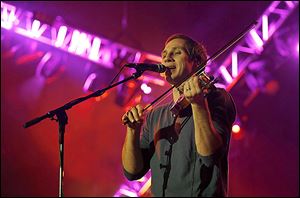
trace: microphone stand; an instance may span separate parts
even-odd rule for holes
[[[58,108],[48,112],[45,114],[39,117],[33,119],[27,122],[22,127],[27,128],[47,118],[49,118],[58,122],[59,126],[59,157],[60,161],[59,174],[59,197],[63,197],[63,188],[64,166],[64,139],[65,127],[68,122],[68,117],[66,113],[66,110],[70,109],[74,106],[92,97],[96,97],[102,95],[105,91],[114,87],[118,85],[126,82],[132,79],[136,79],[141,76],[144,71],[142,70],[137,70],[137,71],[130,76],[131,77],[126,78],[123,80],[116,83],[112,84],[105,88],[94,92],[86,96],[78,98]],[[57,119],[54,118],[55,115]]]

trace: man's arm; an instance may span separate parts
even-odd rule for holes
[[[195,141],[197,152],[202,156],[208,156],[214,154],[219,148],[223,146],[224,143],[221,136],[217,131],[212,123],[212,119],[208,104],[207,98],[204,97],[203,92],[200,86],[199,79],[197,76],[192,76],[184,85],[184,95],[189,102],[191,103],[193,115],[195,130]]]
[[[139,136],[140,132],[134,131],[135,130],[128,127],[127,126],[127,131],[124,144],[123,143],[122,154],[122,160],[123,168],[129,173],[134,175],[140,173],[142,170],[144,165],[143,164],[143,159],[140,147],[139,140]]]
[[[212,120],[208,105],[207,99],[205,99],[202,104],[192,104],[192,109],[194,122],[195,132],[195,141],[197,152],[202,156],[208,156],[214,154],[219,148],[223,146],[223,143],[221,135],[217,132],[213,124],[212,125]]]
[[[140,105],[136,105],[138,106],[134,107],[129,111],[125,114],[124,114],[122,118],[123,123],[127,120],[127,131],[124,144],[123,143],[122,154],[122,160],[123,168],[130,174],[135,175],[139,173],[143,170],[144,166],[142,153],[140,147],[140,133],[143,120],[142,117],[142,109],[143,109]]]

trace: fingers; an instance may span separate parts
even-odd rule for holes
[[[196,76],[192,76],[189,80],[185,82],[184,87],[184,93],[183,93],[186,99],[191,103],[198,103],[200,104],[203,99],[203,93],[199,80],[200,79]]]
[[[136,107],[136,108],[138,112],[139,117],[141,117],[143,114],[143,108],[139,103]]]
[[[197,76],[193,76],[189,82],[191,89],[191,91],[193,95],[197,95],[201,93],[200,83],[198,78]]]
[[[136,105],[138,106],[133,107],[122,116],[122,120],[123,124],[136,123],[141,123],[143,120],[143,109],[141,105]]]
[[[128,114],[129,117],[128,117],[131,122],[136,122],[140,121],[140,117],[138,111],[139,110],[135,107],[131,108],[131,109]]]
[[[199,81],[197,76],[194,76],[190,78],[184,85],[184,95],[189,98],[190,97],[192,97],[198,95],[202,92],[201,90]]]

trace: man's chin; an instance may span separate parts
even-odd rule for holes
[[[174,85],[175,83],[171,76],[165,76],[165,79],[169,84]]]
[[[169,84],[174,85],[180,82],[178,81],[181,79],[172,78],[172,76],[166,76],[165,79]]]

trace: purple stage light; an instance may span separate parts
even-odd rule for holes
[[[59,47],[63,46],[64,41],[66,36],[67,31],[67,27],[65,26],[61,26],[59,29],[57,36],[57,38],[55,44],[56,47]]]
[[[18,20],[15,13],[16,12],[16,8],[15,6],[4,3],[1,0],[1,27],[9,30],[10,29],[12,28],[14,23],[18,21]]]
[[[258,51],[262,51],[263,43],[262,39],[260,38],[256,31],[257,30],[252,29],[250,32],[250,36],[251,35],[254,42],[255,42],[256,48]]]
[[[237,77],[238,73],[238,61],[237,52],[232,52],[232,75],[233,77]]]
[[[134,59],[135,60],[132,62],[137,63],[139,62],[141,57],[141,53],[140,52],[136,52]]]
[[[77,30],[73,30],[71,41],[70,46],[69,45],[68,51],[72,53],[73,52],[75,52],[77,48],[80,44],[79,39],[80,41],[80,32]]]
[[[220,71],[227,83],[231,83],[233,80],[231,76],[224,65],[221,65],[219,69]]]
[[[262,17],[262,30],[263,40],[266,41],[267,41],[269,37],[268,30],[269,32],[268,28],[269,24],[268,26],[268,17],[265,13]]]
[[[97,74],[95,73],[91,73],[87,78],[85,82],[83,87],[83,91],[86,92],[88,91],[92,83],[97,76]]]
[[[101,44],[101,39],[97,37],[96,36],[93,40],[92,46],[90,50],[90,53],[88,58],[91,60],[98,60],[100,55],[99,56],[99,51]]]

